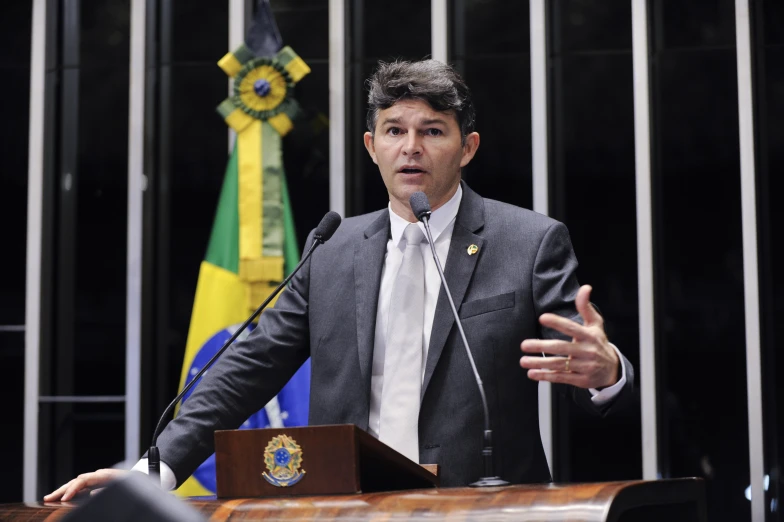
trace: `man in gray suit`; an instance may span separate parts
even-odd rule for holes
[[[473,131],[474,111],[467,85],[449,66],[430,60],[382,64],[370,80],[368,129],[363,142],[379,169],[389,194],[389,208],[345,220],[330,241],[318,249],[246,340],[235,344],[209,372],[158,439],[166,488],[182,483],[213,450],[213,431],[237,427],[251,414],[267,404],[308,357],[312,357],[311,425],[352,423],[380,438],[414,460],[442,465],[442,486],[466,485],[481,476],[483,410],[473,374],[427,244],[408,203],[412,192],[424,191],[432,207],[433,238],[487,394],[493,428],[496,472],[514,483],[550,481],[550,475],[538,431],[538,381],[556,382],[581,405],[602,415],[618,408],[632,390],[633,368],[605,336],[602,318],[589,303],[590,286],[579,287],[575,273],[577,264],[565,226],[546,216],[478,196],[461,179],[461,168],[470,162],[479,147],[479,134]],[[79,490],[99,486],[116,473],[103,470],[78,477],[45,498],[67,500]]]

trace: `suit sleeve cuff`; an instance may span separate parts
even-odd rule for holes
[[[170,491],[175,489],[176,483],[176,479],[174,474],[170,467],[165,462],[161,461],[160,465],[161,469],[161,488],[165,491]],[[142,458],[133,466],[132,471],[138,471],[148,475],[148,458]]]
[[[594,405],[599,406],[605,405],[614,399],[621,391],[627,382],[626,373],[626,368],[624,364],[619,350],[614,344],[609,343],[616,352],[619,358],[619,362],[622,372],[621,377],[616,384],[603,389],[601,391],[591,387],[589,390],[592,396],[591,399]]]

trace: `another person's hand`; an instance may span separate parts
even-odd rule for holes
[[[527,354],[549,354],[555,357],[522,356],[520,366],[528,369],[528,377],[534,380],[568,384],[583,388],[603,388],[617,383],[620,377],[619,368],[620,360],[615,350],[608,340],[604,330],[603,319],[590,303],[591,286],[585,285],[580,288],[575,300],[576,309],[584,321],[583,325],[555,314],[547,313],[540,316],[540,324],[558,331],[571,337],[573,341],[529,339],[522,342],[521,349]]]
[[[66,501],[70,500],[79,493],[93,490],[105,487],[110,482],[126,475],[129,471],[118,469],[101,469],[93,472],[82,474],[62,486],[53,492],[44,497],[44,501],[48,502],[57,501]]]

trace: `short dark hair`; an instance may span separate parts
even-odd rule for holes
[[[414,62],[407,61],[379,62],[379,66],[366,83],[369,91],[368,98],[367,128],[373,134],[380,110],[387,109],[402,99],[420,99],[426,102],[436,111],[454,111],[462,134],[463,139],[474,130],[475,118],[475,111],[469,88],[455,70],[449,66],[433,59]]]

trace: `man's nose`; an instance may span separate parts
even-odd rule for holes
[[[409,132],[406,141],[404,145],[403,152],[404,155],[417,155],[422,153],[422,144],[421,137],[417,133],[413,132]]]

